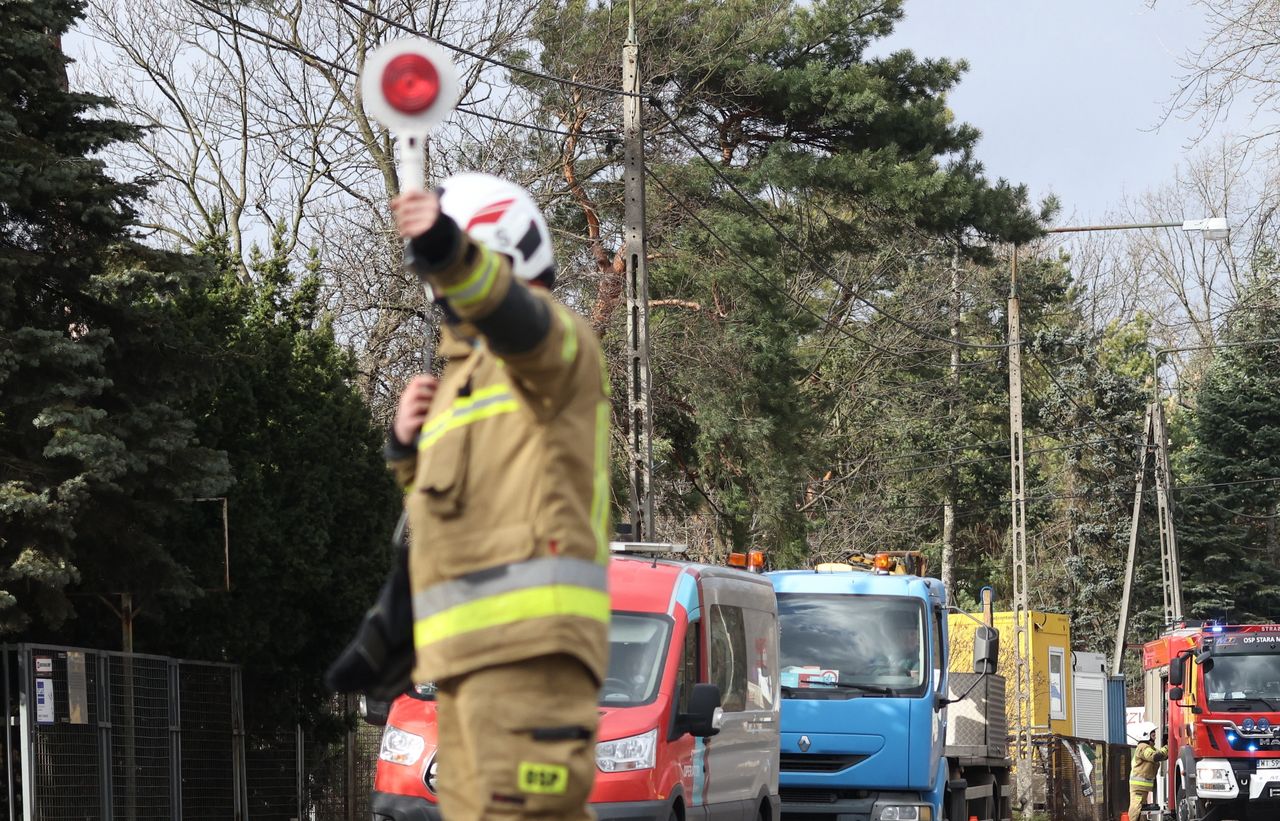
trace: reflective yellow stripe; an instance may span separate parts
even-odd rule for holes
[[[568,363],[573,362],[576,357],[578,349],[578,339],[576,326],[567,309],[557,304],[555,309],[564,327],[564,337],[561,355],[564,362]]]
[[[443,295],[453,304],[460,307],[465,307],[479,303],[488,296],[497,277],[499,263],[497,254],[482,246],[478,246],[480,260],[472,274],[456,285],[442,289]]]
[[[424,427],[419,437],[418,446],[419,451],[424,451],[436,443],[445,433],[472,423],[498,415],[513,412],[519,408],[518,402],[505,384],[497,384],[476,391],[470,396],[457,399],[445,413]]]
[[[1129,784],[1130,782],[1131,787],[1137,787],[1150,788],[1154,786],[1154,782],[1140,779],[1131,778]]]
[[[595,440],[593,490],[591,513],[592,530],[596,540],[597,548],[596,561],[607,564],[610,554],[608,543],[609,519],[609,476],[608,465],[609,447],[608,430],[610,419],[610,407],[608,402],[600,402],[597,406]]]
[[[610,615],[610,600],[607,592],[570,585],[548,585],[517,590],[484,598],[455,607],[417,621],[414,628],[415,645],[419,648],[480,630],[541,618],[560,616],[572,616],[590,619],[608,624]]]

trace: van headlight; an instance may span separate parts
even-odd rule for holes
[[[917,805],[881,805],[878,817],[879,821],[932,821],[932,807]]]
[[[609,741],[599,742],[596,746],[596,759],[598,769],[603,772],[616,772],[649,769],[655,767],[656,728],[643,734]]]
[[[425,740],[421,736],[407,732],[388,724],[383,734],[379,755],[380,760],[395,764],[409,766],[417,763],[421,757],[425,747]]]

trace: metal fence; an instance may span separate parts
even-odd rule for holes
[[[1130,749],[1126,746],[1064,736],[1041,736],[1035,740],[1040,753],[1039,763],[1043,768],[1046,808],[1052,821],[1115,821],[1127,807],[1127,773]]]
[[[381,738],[381,728],[358,722],[353,729],[335,740],[325,741],[299,727],[287,732],[252,735],[247,740],[248,815],[254,821],[354,821],[368,819],[377,753]],[[335,705],[335,710],[345,712],[342,705]]]
[[[42,645],[3,646],[4,698],[10,730],[4,741],[3,797],[10,821],[80,821],[87,819],[142,821],[177,819],[243,819],[244,770],[239,668],[229,665],[183,661],[162,657]]]
[[[350,729],[321,738],[299,726],[280,731],[245,733],[241,671],[237,666],[97,650],[26,644],[0,647],[4,699],[9,730],[0,746],[4,769],[0,777],[0,807],[6,808],[8,821],[247,821],[353,821],[367,819],[381,729],[350,719],[354,703],[336,700],[332,710],[348,720]]]

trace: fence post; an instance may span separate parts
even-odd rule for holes
[[[244,820],[248,818],[247,754],[246,748],[243,703],[242,672],[238,666],[231,668],[230,676],[232,721],[232,754],[234,802],[235,818]]]
[[[296,786],[298,813],[297,817],[298,821],[304,821],[305,817],[304,809],[305,803],[305,786],[306,776],[305,737],[301,723],[295,725],[296,749]]]
[[[11,674],[10,656],[13,651],[7,644],[3,649],[4,700],[5,710],[5,752],[7,788],[7,801],[8,819],[15,819],[15,800],[14,789],[15,785],[14,770],[13,741],[13,730],[14,706],[10,684]]]
[[[33,762],[34,750],[30,713],[32,695],[31,690],[31,664],[28,644],[19,646],[18,660],[19,674],[19,708],[23,797],[23,821],[34,821],[34,808],[36,793]]]
[[[350,724],[346,733],[346,788],[344,792],[346,817],[346,821],[357,821],[357,803],[355,799],[357,790],[356,767],[356,748],[357,740],[355,724]],[[348,693],[343,700],[343,720],[348,722],[354,709],[354,697]]]
[[[169,715],[169,738],[170,748],[169,767],[171,818],[175,821],[182,821],[183,817],[181,707],[180,663],[171,659],[168,663]]]
[[[98,724],[99,756],[99,781],[100,803],[104,821],[110,821],[114,815],[114,787],[112,775],[113,752],[112,747],[113,736],[112,707],[110,681],[110,658],[99,652],[93,652],[96,670],[96,693]]]

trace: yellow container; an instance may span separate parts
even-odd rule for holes
[[[1032,686],[1031,715],[1031,732],[1050,732],[1072,736],[1073,729],[1072,680],[1072,655],[1069,618],[1065,615],[1032,611],[1028,614],[1031,644],[1030,677]],[[1006,678],[1006,711],[1012,728],[1016,720],[1015,685],[1014,681],[1015,637],[1014,614],[1010,611],[994,613],[994,625],[999,632],[998,673]],[[973,619],[957,613],[949,616],[950,649],[948,669],[958,672],[972,672],[974,634],[982,614],[974,614]]]

